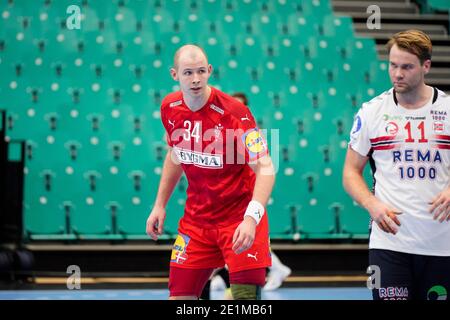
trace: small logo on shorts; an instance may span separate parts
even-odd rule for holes
[[[255,261],[258,261],[256,255],[257,257],[257,253],[259,252],[257,252],[253,255],[249,253],[248,252],[247,257],[255,259]]]
[[[427,295],[428,300],[447,300],[447,291],[445,287],[438,285],[436,285],[428,290]]]
[[[177,237],[173,246],[171,257],[171,262],[174,262],[178,264],[182,264],[187,260],[188,256],[186,252],[186,250],[190,240],[190,237],[187,236],[183,234],[179,234]]]

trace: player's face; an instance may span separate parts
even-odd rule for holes
[[[178,62],[178,70],[172,69],[172,75],[175,80],[179,81],[181,91],[185,97],[196,99],[204,97],[207,93],[207,84],[212,71],[212,66],[208,64],[205,56],[200,54],[195,55],[182,55]]]
[[[431,61],[427,59],[422,66],[419,59],[416,55],[400,49],[395,44],[390,51],[389,58],[390,62],[389,71],[390,78],[396,92],[401,93],[407,93],[416,90],[424,81],[425,74],[429,72]]]

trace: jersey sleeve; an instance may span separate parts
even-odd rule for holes
[[[170,138],[170,133],[168,129],[168,124],[167,120],[166,111],[165,113],[166,108],[164,108],[164,103],[161,107],[160,111],[162,124],[165,130],[165,138],[166,142],[169,147],[173,147],[173,142]]]
[[[355,116],[352,128],[350,132],[350,136],[349,145],[352,149],[358,153],[363,156],[367,156],[371,148],[371,145],[369,137],[369,130],[368,126],[369,120],[367,114],[367,109],[363,106],[358,112]]]
[[[263,135],[260,129],[258,128],[254,118],[250,111],[247,109],[248,112],[240,116],[236,119],[238,124],[238,129],[240,129],[241,135],[238,136],[237,141],[237,146],[238,154],[245,157],[245,162],[247,163],[252,162],[268,154],[268,146],[266,140]]]

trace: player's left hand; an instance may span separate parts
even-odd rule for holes
[[[253,244],[255,236],[256,228],[256,221],[251,217],[245,215],[243,222],[240,223],[238,227],[237,227],[233,236],[233,245],[232,249],[237,255],[249,249]]]
[[[433,219],[436,220],[438,219],[441,223],[446,220],[449,221],[450,219],[450,187],[440,193],[432,200],[430,209],[429,210],[430,213],[434,213]]]

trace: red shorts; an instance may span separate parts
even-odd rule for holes
[[[223,228],[205,229],[184,223],[183,219],[180,220],[178,231],[179,233],[173,247],[171,257],[170,266],[182,268],[197,269],[219,268],[227,264],[230,273],[245,270],[264,268],[271,266],[270,244],[267,215],[266,213],[256,228],[255,240],[252,247],[238,255],[232,249],[232,241],[235,230],[241,222],[234,223],[231,225]]]

